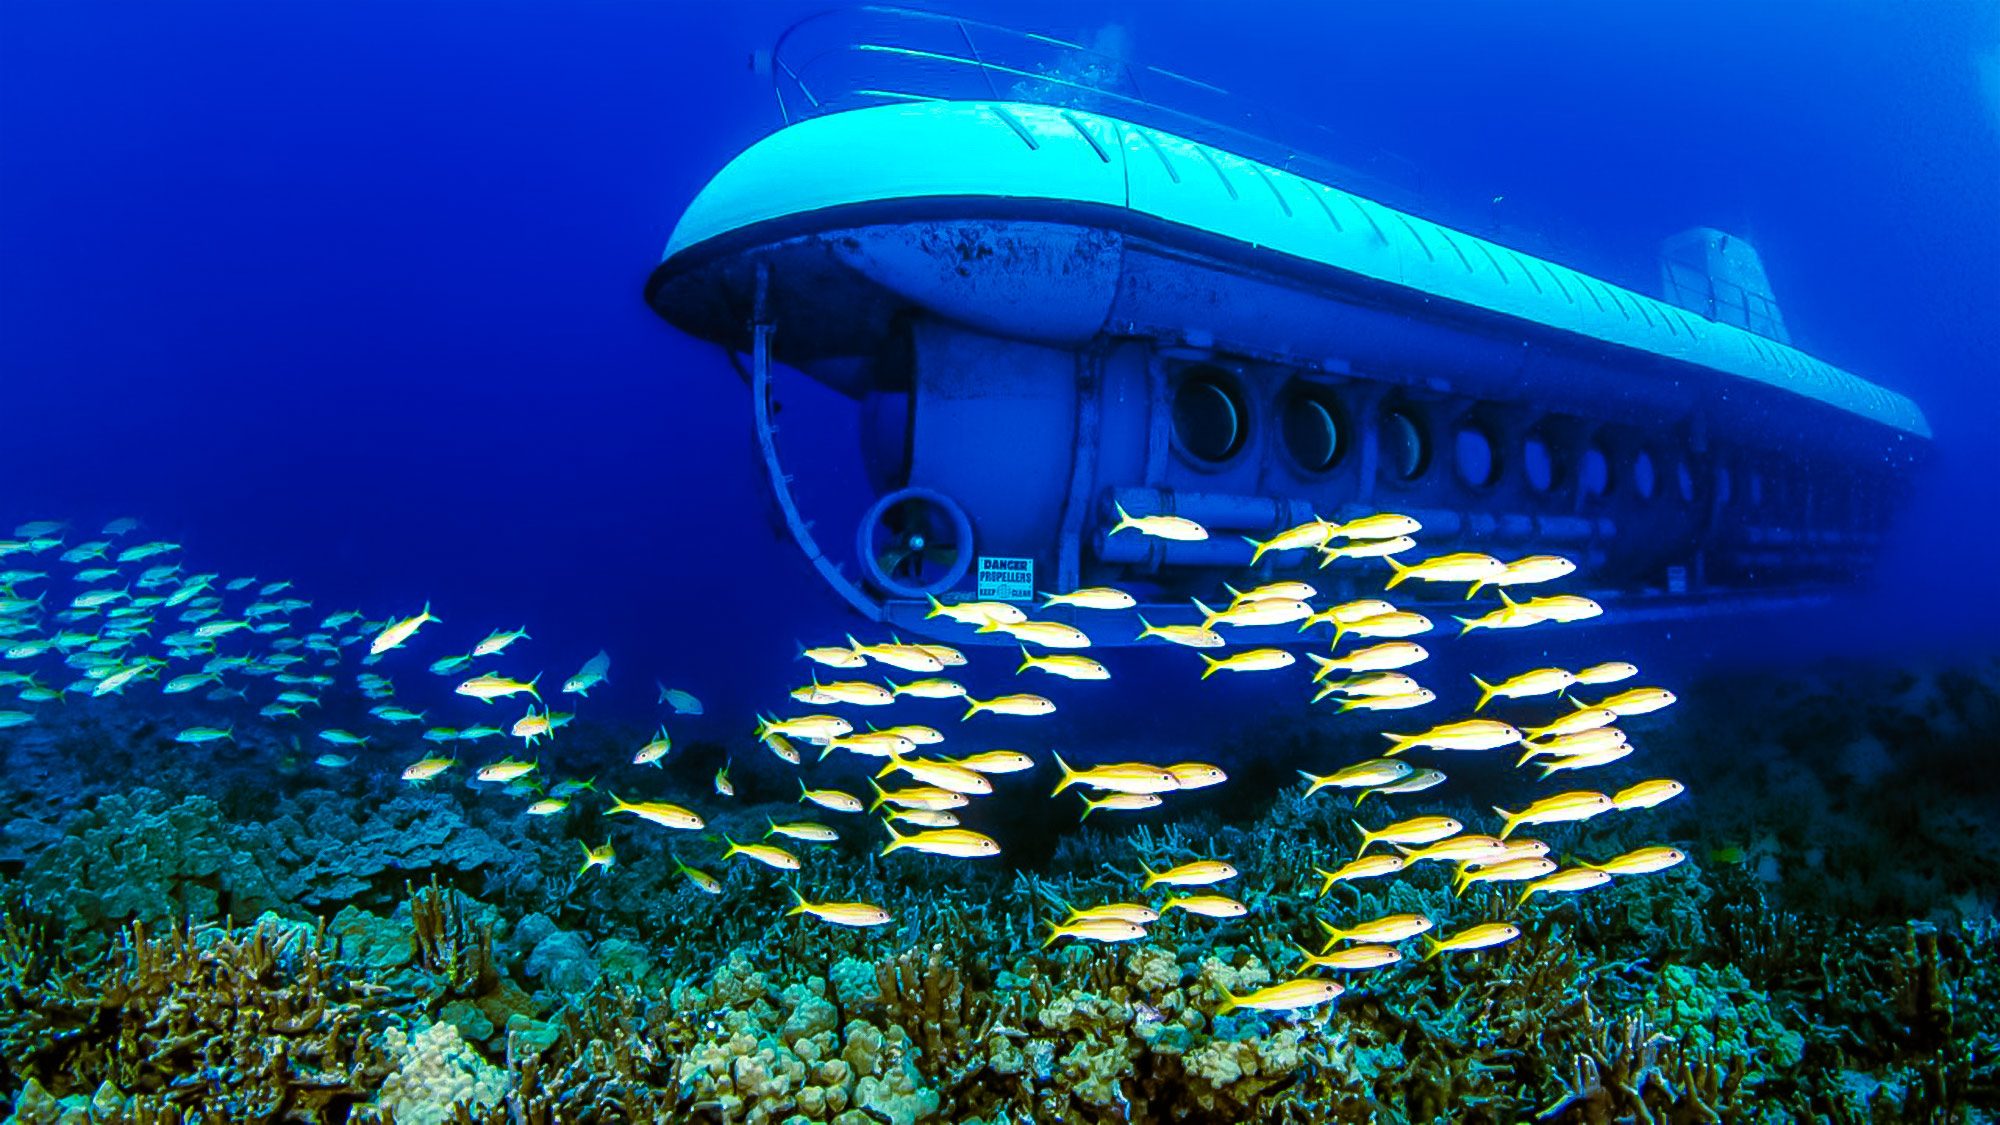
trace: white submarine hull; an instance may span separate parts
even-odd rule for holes
[[[1865,568],[1885,529],[1906,466],[1928,446],[1929,427],[1912,401],[1773,339],[1199,142],[1110,117],[1036,103],[934,101],[837,112],[782,128],[733,159],[689,205],[647,290],[651,305],[684,331],[797,368],[863,402],[874,486],[886,500],[940,507],[919,537],[951,539],[951,564],[913,573],[882,565],[864,520],[849,571],[812,537],[791,501],[760,400],[760,436],[780,504],[807,554],[858,609],[917,628],[926,594],[969,593],[981,558],[1030,559],[1041,588],[1138,583],[1162,604],[1180,606],[1250,560],[1244,541],[1310,518],[1399,509],[1424,520],[1424,549],[1559,550],[1578,555],[1608,597],[1645,596],[1670,613],[1762,595],[1788,602]],[[1214,538],[1184,545],[1109,533],[1116,504],[1135,514],[1174,512],[1210,525]],[[1378,588],[1383,570],[1347,564],[1316,579],[1326,590]]]

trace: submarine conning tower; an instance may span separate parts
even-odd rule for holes
[[[969,639],[965,627],[924,618],[928,595],[1024,598],[1030,590],[1113,584],[1139,592],[1150,620],[1171,622],[1245,572],[1254,538],[1306,521],[1398,510],[1423,521],[1420,552],[1566,553],[1583,566],[1586,592],[1633,618],[1798,603],[1866,571],[1930,432],[1912,401],[1793,348],[1754,249],[1706,227],[1674,236],[1661,247],[1662,297],[1649,296],[1389,205],[1368,179],[1207,110],[1232,103],[1215,88],[1077,46],[948,17],[873,7],[805,21],[767,55],[784,123],[719,170],[682,216],[646,292],[651,306],[679,328],[747,356],[759,455],[788,530],[831,586],[862,612],[913,633]],[[797,506],[772,409],[780,369],[801,373],[853,399],[872,491],[858,527],[830,527]],[[1258,574],[1306,577],[1330,597],[1378,592],[1387,572],[1379,560],[1343,560],[1324,570],[1310,551],[1267,556]],[[1187,544],[1111,532],[1118,511],[1181,514],[1208,526],[1212,538]]]

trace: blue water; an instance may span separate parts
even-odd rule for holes
[[[404,696],[462,721],[512,721],[515,705],[473,711],[417,667],[503,627],[531,630],[508,671],[558,682],[603,648],[612,678],[579,706],[589,736],[550,755],[559,769],[710,798],[709,773],[733,756],[742,804],[792,799],[795,778],[749,741],[750,720],[806,678],[797,648],[864,630],[780,533],[754,452],[749,393],[720,350],[668,326],[641,297],[674,222],[717,169],[780,122],[750,55],[821,3],[0,2],[0,534],[29,519],[74,520],[82,538],[121,515],[184,545],[186,569],[291,581],[314,619],[340,608],[399,618],[430,602],[440,616],[393,670]],[[2000,399],[1992,372],[2000,307],[2000,7],[1973,2],[1334,5],[1332,3],[938,3],[933,8],[1083,42],[1209,82],[1332,130],[1338,160],[1390,168],[1440,222],[1527,230],[1561,263],[1651,293],[1661,238],[1708,224],[1752,241],[1801,349],[1913,398],[1937,434],[1873,577],[1814,613],[1621,627],[1444,652],[1430,670],[1457,685],[1495,663],[1634,658],[1653,680],[1705,695],[1686,728],[1650,723],[1695,772],[1685,847],[1772,861],[1755,808],[1860,810],[1886,868],[1822,893],[1873,924],[1991,902],[1992,878],[1967,875],[1956,825],[1982,823],[1926,802],[1991,787],[1965,741],[1993,728],[1994,676],[1959,672],[2000,653],[1991,561],[2000,551]],[[1295,730],[1296,701],[1248,675],[1189,689],[1189,655],[1155,648],[1115,652],[1116,681],[1066,696],[1061,717],[1022,736],[1025,751],[1226,760],[1236,789],[1191,797],[1186,812],[1250,822],[1320,746]],[[659,939],[659,914],[711,909],[666,874],[665,845],[619,828],[634,880],[544,903],[541,868],[564,875],[579,861],[568,821],[497,827],[508,813],[448,789],[513,857],[507,924],[544,907],[574,933]],[[846,544],[864,476],[857,436],[831,393],[795,377],[785,384],[786,455],[828,541]],[[707,714],[675,719],[676,770],[634,783],[625,739],[660,720],[655,681],[698,694]],[[1033,866],[1074,841],[1072,809],[1020,802],[992,814],[1014,862]],[[265,799],[259,751],[189,754],[159,784],[213,780],[237,813]],[[736,875],[729,901],[728,941],[783,902],[779,881]],[[359,812],[397,792],[390,760],[333,780]],[[1847,787],[1826,795],[1769,749],[1782,742],[1792,762],[1841,751]],[[193,697],[163,705],[159,732],[227,715]],[[963,675],[979,696],[1011,688],[1012,660],[997,656]],[[316,777],[289,757],[267,790],[295,801]],[[1736,856],[1701,876],[1751,902]],[[99,792],[37,795],[40,822]],[[1784,862],[1820,864],[1820,842],[1785,840]],[[883,895],[922,892],[889,864]],[[366,724],[359,701],[342,697],[337,722]],[[1481,761],[1464,776],[1498,785],[1506,772]],[[952,704],[896,721],[954,722]],[[1924,785],[1898,796],[1906,760]],[[97,759],[64,743],[79,771]]]

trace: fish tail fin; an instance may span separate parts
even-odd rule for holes
[[[1158,633],[1157,628],[1147,621],[1141,613],[1138,618],[1142,627],[1137,639],[1142,640]]]
[[[1017,675],[1033,666],[1033,658],[1024,645],[1020,647],[1022,659],[1016,670]]]
[[[1524,766],[1532,759],[1537,756],[1541,748],[1533,745],[1532,743],[1526,743],[1526,748],[1524,752],[1517,761],[1517,768]]]
[[[1503,818],[1503,827],[1498,839],[1505,841],[1519,824],[1519,816],[1495,805],[1492,810]]]
[[[905,689],[905,685],[898,683],[885,676],[884,682],[890,688],[892,695],[900,695],[904,693]]]
[[[1061,773],[1060,780],[1052,792],[1051,797],[1058,795],[1076,781],[1076,773],[1061,757],[1059,753],[1052,751],[1052,756]]]
[[[1261,559],[1262,554],[1268,549],[1267,543],[1248,536],[1242,536],[1243,540],[1252,545],[1254,549],[1249,565],[1254,567]]]
[[[1298,954],[1302,964],[1311,962],[1314,956],[1310,951],[1295,941],[1289,943]]]
[[[884,846],[880,854],[885,855],[907,845],[907,837],[896,832],[891,821],[886,819],[882,822],[884,828],[891,838],[890,842]]]
[[[1589,710],[1594,709],[1591,705],[1574,696],[1567,697],[1575,709],[1580,710]]]
[[[1092,800],[1086,796],[1084,799],[1085,811],[1080,815],[1079,822],[1086,820],[1093,811],[1099,806],[1098,803]]]
[[[786,912],[786,916],[794,916],[808,912],[805,899],[800,891],[795,887],[789,888],[794,899],[794,906]]]
[[[1471,631],[1476,625],[1476,619],[1471,619],[1460,617],[1453,615],[1453,620],[1457,621],[1461,626],[1460,636],[1462,637]]]
[[[1145,876],[1142,886],[1142,890],[1148,890],[1160,881],[1160,874],[1152,869],[1142,861],[1141,866]]]
[[[1474,708],[1475,713],[1481,711],[1494,695],[1494,687],[1475,674],[1471,677],[1476,686],[1481,690],[1481,695]]]
[[[540,703],[542,698],[537,690],[537,686],[544,673],[538,671],[536,675],[527,683],[527,692]]]
[[[1055,943],[1062,935],[1060,926],[1052,921],[1046,921],[1042,924],[1047,927],[1048,933],[1042,944],[1042,948],[1047,948]]]
[[[930,607],[925,616],[926,619],[933,618],[943,613],[943,607],[941,602],[934,594],[926,593],[926,597]]]
[[[1384,589],[1393,589],[1408,577],[1412,568],[1399,563],[1391,554],[1382,556],[1394,573]]]
[[[1386,757],[1395,757],[1416,744],[1422,737],[1386,732],[1382,732],[1383,736],[1391,741],[1392,745],[1385,753]]]
[[[1208,656],[1206,653],[1197,653],[1207,665],[1201,674],[1200,678],[1205,681],[1222,666],[1222,660]]]
[[[1471,600],[1483,586],[1487,584],[1485,579],[1481,579],[1472,582],[1465,596],[1465,600]]]
[[[1561,770],[1562,766],[1558,763],[1551,763],[1540,767],[1541,773],[1539,780],[1547,780],[1552,774]]]
[[[1364,702],[1364,698],[1356,698],[1343,700],[1338,707],[1337,713],[1344,714],[1362,706]]]
[[[725,833],[721,835],[727,846],[726,850],[722,858],[727,859],[734,855],[743,851],[742,845],[733,840],[730,836]]]
[[[1351,820],[1352,825],[1362,834],[1362,841],[1356,853],[1357,860],[1365,855],[1369,848],[1378,838],[1357,820]]]
[[[985,703],[977,700],[968,695],[966,698],[967,702],[967,709],[961,717],[961,721],[967,720],[987,707]]]
[[[1358,810],[1359,804],[1368,796],[1376,792],[1376,789],[1365,789],[1354,798],[1354,808]]]
[[[589,846],[582,840],[576,841],[584,854],[584,861],[583,866],[579,869],[578,874],[580,876],[588,872],[592,864],[593,858],[591,854]]]
[[[988,619],[976,627],[976,633],[984,634],[993,632],[1002,631],[1000,624],[994,620]]]
[[[1225,583],[1224,588],[1231,596],[1233,602],[1242,598],[1243,594],[1232,585]]]
[[[1223,1001],[1216,1011],[1218,1017],[1229,1013],[1241,1006],[1239,998],[1233,994],[1226,991],[1223,994]]]
[[[1516,608],[1521,604],[1516,602],[1509,596],[1503,587],[1499,591],[1502,600],[1508,608]]]
[[[1421,960],[1426,961],[1433,959],[1443,949],[1443,944],[1427,936],[1423,939],[1426,948]]]
[[[1203,628],[1208,628],[1217,615],[1214,611],[1201,602],[1198,598],[1190,598],[1191,602],[1204,619]]]
[[[1122,504],[1114,499],[1114,509],[1118,520],[1107,535],[1111,535],[1127,528],[1137,526],[1136,522],[1130,514],[1123,508]]]
[[[1345,635],[1349,630],[1349,624],[1335,620],[1335,632],[1330,646],[1330,650],[1337,650],[1340,642]]]

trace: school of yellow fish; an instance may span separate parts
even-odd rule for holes
[[[71,692],[103,697],[157,681],[160,691],[248,705],[253,685],[273,697],[258,713],[273,722],[304,722],[350,647],[367,644],[353,683],[387,732],[320,728],[315,739],[336,748],[314,759],[321,769],[345,769],[372,738],[459,746],[511,735],[532,749],[572,719],[543,702],[539,674],[523,681],[494,667],[527,630],[501,630],[427,667],[483,705],[523,695],[535,701],[510,726],[430,727],[405,740],[397,728],[424,724],[425,714],[394,704],[394,682],[376,671],[438,619],[430,610],[377,622],[346,611],[294,629],[294,616],[311,603],[279,596],[290,583],[183,573],[176,563],[121,569],[180,549],[166,540],[121,547],[138,523],[120,519],[96,539],[70,546],[62,523],[23,524],[0,548],[0,677],[25,705],[59,702]],[[1252,565],[1273,553],[1316,551],[1321,568],[1343,559],[1384,559],[1389,569],[1383,596],[1318,607],[1311,583],[1281,580],[1242,590],[1226,585],[1216,607],[1194,600],[1199,623],[1156,625],[1138,615],[1138,639],[1210,651],[1230,648],[1225,629],[1294,625],[1302,641],[1199,656],[1200,677],[1284,670],[1315,626],[1332,629],[1324,652],[1309,651],[1313,704],[1332,697],[1341,712],[1416,710],[1438,701],[1411,673],[1430,656],[1413,638],[1432,631],[1432,621],[1387,599],[1403,583],[1497,591],[1499,607],[1456,619],[1465,634],[1582,621],[1603,611],[1582,595],[1513,596],[1575,572],[1572,561],[1548,554],[1512,559],[1460,552],[1403,563],[1422,527],[1407,515],[1381,513],[1339,524],[1317,518],[1253,543]],[[968,663],[962,650],[938,643],[865,642],[804,648],[813,670],[785,713],[757,717],[756,742],[792,767],[841,755],[867,759],[867,795],[799,780],[801,806],[878,822],[882,852],[970,859],[1000,854],[997,840],[962,823],[960,810],[996,791],[992,778],[1038,765],[1020,750],[990,749],[954,757],[919,749],[944,743],[944,732],[924,722],[856,724],[833,710],[963,706],[959,719],[1047,716],[1057,702],[1033,691],[974,698],[949,670]],[[1634,753],[1619,720],[1669,707],[1675,696],[1657,686],[1609,690],[1639,673],[1616,660],[1574,670],[1550,667],[1473,680],[1472,715],[1407,733],[1386,732],[1381,756],[1305,776],[1307,798],[1327,789],[1351,791],[1355,812],[1445,784],[1446,773],[1406,761],[1408,753],[1520,751],[1516,765],[1547,779],[1592,771]],[[1595,860],[1555,856],[1545,841],[1515,837],[1516,829],[1635,813],[1681,794],[1680,782],[1653,778],[1606,793],[1582,788],[1535,799],[1516,811],[1495,807],[1494,834],[1473,834],[1453,816],[1414,816],[1369,828],[1356,818],[1353,856],[1320,869],[1319,895],[1435,862],[1453,864],[1455,894],[1485,883],[1519,885],[1516,907],[1672,867],[1685,857],[1672,847],[1650,846]],[[1301,975],[1244,996],[1226,995],[1222,1009],[1305,1010],[1336,1000],[1344,987],[1310,971],[1359,972],[1397,964],[1404,943],[1423,937],[1425,959],[1500,946],[1520,936],[1516,925],[1496,921],[1433,936],[1434,920],[1418,913],[1320,923],[1320,950],[1296,942]],[[1239,875],[1224,857],[1135,871],[1135,900],[1083,906],[1047,923],[1047,940],[1138,941],[1167,910],[1219,919],[1247,915],[1247,905],[1214,889]],[[1017,677],[1107,681],[1110,670],[1077,650],[1092,647],[1089,632],[1065,621],[1033,620],[1019,603],[930,599],[930,614],[1018,644]],[[1207,762],[1073,764],[1052,753],[1059,778],[1051,794],[1081,793],[1081,816],[1160,807],[1174,794],[1226,782],[1224,770]],[[472,778],[526,801],[524,815],[559,815],[595,781],[568,779],[543,786],[540,758],[507,755],[478,766]],[[762,842],[723,839],[721,859],[804,873],[806,846],[839,840],[839,829],[814,819],[769,820]],[[1109,621],[1138,607],[1134,595],[1108,586],[1045,595],[1041,607]],[[668,830],[703,831],[703,815],[679,804],[609,795],[608,815],[628,815]],[[871,902],[814,901],[795,888],[793,913],[852,928],[885,925],[891,915]],[[1180,542],[1207,539],[1208,530],[1182,516],[1133,516],[1120,507],[1112,535],[1128,531]],[[407,783],[423,785],[460,768],[457,755],[437,751],[402,768]],[[610,656],[599,652],[560,688],[580,698],[609,677]],[[631,765],[660,768],[673,744],[664,725],[632,754]],[[74,596],[50,602],[51,573],[33,566],[47,556],[73,566]],[[1542,722],[1519,725],[1484,715],[1492,704],[1542,706]],[[579,877],[616,864],[612,842],[583,848]],[[57,659],[77,677],[56,687],[19,668]],[[189,726],[175,740],[192,745],[233,738],[232,726]],[[702,893],[721,894],[720,879],[675,858],[676,870]],[[701,714],[699,700],[662,684],[658,701],[678,714]],[[33,712],[0,709],[0,729],[33,723]],[[718,798],[735,795],[727,764],[713,778]]]

